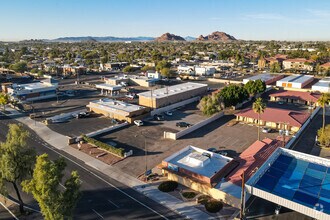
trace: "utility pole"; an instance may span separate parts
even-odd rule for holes
[[[241,206],[240,215],[240,219],[245,219],[245,172],[244,170],[241,176],[242,180],[241,186],[242,188],[241,195]]]

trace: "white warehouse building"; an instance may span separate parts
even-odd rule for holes
[[[330,77],[328,77],[321,79],[321,80],[312,86],[312,91],[318,91],[324,93],[330,93]]]
[[[276,86],[287,88],[292,88],[299,89],[304,88],[304,87],[314,81],[314,77],[310,75],[291,75],[276,82]]]

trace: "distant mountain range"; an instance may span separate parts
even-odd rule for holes
[[[142,36],[136,37],[116,37],[110,36],[100,37],[86,36],[84,37],[62,37],[50,40],[45,40],[43,41],[54,42],[116,42],[135,41],[152,41],[156,38],[152,37],[146,37]]]
[[[140,36],[136,37],[115,37],[111,36],[99,37],[90,36],[76,37],[62,37],[54,39],[43,39],[43,41],[48,42],[124,42],[128,41],[137,42],[154,41],[158,42],[179,41],[210,41],[223,42],[234,41],[237,39],[236,38],[224,32],[222,32],[216,31],[209,35],[205,36],[201,35],[197,38],[189,36],[183,37],[168,33],[166,33],[157,38],[153,37]]]

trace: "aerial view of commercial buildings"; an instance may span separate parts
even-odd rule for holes
[[[97,1],[18,1],[1,2],[0,25],[0,219],[199,219],[280,219],[330,219],[330,2],[322,1],[195,1],[153,1],[149,0]]]

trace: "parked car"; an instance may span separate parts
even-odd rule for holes
[[[177,122],[176,125],[178,127],[190,127],[191,125],[191,124],[184,122]]]
[[[134,123],[136,125],[139,127],[139,126],[143,126],[143,121],[141,120],[135,120]]]
[[[229,153],[225,150],[217,150],[215,153],[219,154],[223,156],[227,156],[228,154]]]
[[[90,116],[90,112],[80,112],[78,115],[79,118],[85,118]]]
[[[170,111],[167,111],[163,113],[168,116],[172,116],[174,114]]]
[[[165,116],[156,114],[153,116],[155,120],[159,121],[163,121],[164,119],[164,117]]]
[[[262,127],[262,132],[265,133],[271,133],[272,131],[272,129],[268,127],[264,127],[263,129]]]
[[[210,148],[206,151],[215,152],[218,150],[215,148]]]

